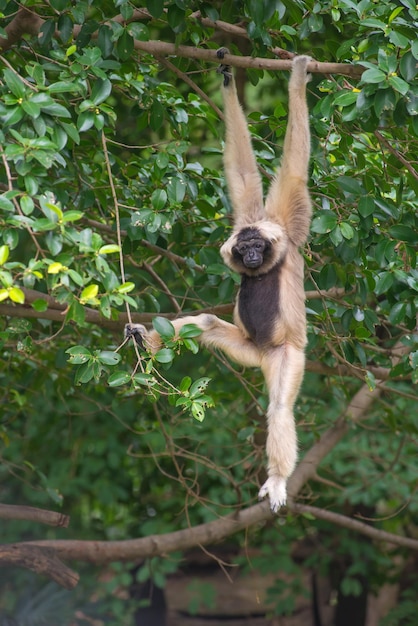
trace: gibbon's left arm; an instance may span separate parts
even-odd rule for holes
[[[307,187],[310,150],[309,114],[306,99],[306,84],[309,80],[309,76],[306,71],[307,66],[311,59],[307,56],[299,56],[294,58],[291,76],[289,83],[289,114],[283,150],[282,162],[274,180],[271,185],[265,202],[266,219],[276,221],[284,227],[290,240],[297,246],[303,245],[308,237],[311,217],[311,203]]]

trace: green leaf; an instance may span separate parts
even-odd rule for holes
[[[197,397],[203,393],[206,389],[211,379],[207,377],[202,377],[194,382],[191,387],[190,390],[190,397],[193,398]]]
[[[185,198],[186,188],[186,184],[184,180],[180,177],[176,177],[170,179],[167,186],[167,190],[168,196],[170,203],[177,204],[181,204]]]
[[[413,56],[411,52],[407,52],[402,58],[400,62],[400,72],[405,81],[412,82],[418,73],[417,63]]]
[[[71,115],[69,111],[63,106],[57,103],[53,102],[54,103],[42,106],[41,107],[43,112],[48,114],[52,116],[54,116],[66,118],[71,118]]]
[[[162,104],[158,100],[154,100],[154,101],[150,110],[149,120],[150,126],[152,130],[157,131],[161,127],[164,120],[164,108]]]
[[[332,212],[328,210],[322,210],[315,217],[312,222],[311,230],[316,233],[321,234],[329,233],[336,227],[337,223],[337,219],[336,215]]]
[[[163,189],[157,189],[152,193],[151,198],[151,202],[154,209],[158,211],[159,210],[163,209],[167,201],[167,194],[165,190]]]
[[[112,90],[112,83],[107,79],[97,79],[93,87],[90,98],[93,103],[97,106],[107,99],[110,94]]]
[[[69,46],[69,47],[66,51],[66,56],[67,58],[71,56],[76,53],[77,49],[77,46],[73,44],[74,45]]]
[[[90,129],[94,124],[95,114],[91,111],[86,111],[79,114],[77,121],[77,126],[79,133],[84,132]]]
[[[0,209],[6,211],[14,212],[15,208],[13,202],[10,200],[3,194],[4,195],[0,195]]]
[[[394,282],[394,277],[393,273],[389,272],[382,272],[378,277],[374,291],[377,296],[386,293],[392,286]]]
[[[194,338],[200,336],[202,332],[203,331],[194,324],[186,324],[180,329],[179,333],[179,337],[183,338],[181,339],[188,338]]]
[[[389,319],[392,324],[396,325],[401,324],[404,320],[406,315],[407,307],[405,302],[397,302],[392,308],[389,314]]]
[[[368,69],[364,72],[361,77],[361,81],[365,83],[380,83],[386,81],[386,74],[378,68],[374,68],[372,69]]]
[[[89,362],[80,366],[77,370],[75,376],[75,385],[83,384],[88,382],[95,377],[97,377],[98,373],[97,365],[93,362]]]
[[[99,291],[99,286],[96,284],[91,284],[86,287],[83,290],[80,297],[80,302],[84,303],[90,300],[95,299]]]
[[[47,310],[48,308],[48,303],[46,300],[39,298],[31,303],[32,308],[38,312],[43,312]]]
[[[359,201],[357,206],[359,214],[364,218],[369,217],[367,216],[372,215],[375,209],[375,205],[373,197],[367,196],[363,196]]]
[[[119,58],[123,61],[127,60],[131,55],[134,49],[134,39],[129,33],[127,29],[125,29],[120,37],[117,42],[116,48]]]
[[[62,221],[65,223],[76,221],[81,219],[84,217],[84,213],[80,211],[72,210],[70,210],[65,212],[62,216]]]
[[[98,249],[98,254],[111,254],[116,253],[120,251],[120,247],[118,245],[114,244],[106,244],[108,245],[101,246],[99,250]]]
[[[38,118],[41,112],[41,109],[39,105],[29,100],[27,101],[23,101],[22,103],[22,107],[26,114],[33,118]]]
[[[164,364],[168,364],[172,362],[174,360],[175,354],[173,350],[168,348],[164,348],[160,350],[155,354],[155,358],[159,363]]]
[[[352,104],[357,101],[357,100],[359,93],[360,92],[350,91],[345,91],[339,92],[335,98],[334,99],[334,104],[338,106],[347,106]]]
[[[5,245],[1,245],[3,246],[0,246],[0,266],[5,264],[9,256],[10,251],[9,246]]]
[[[14,95],[19,99],[24,97],[26,92],[26,88],[23,82],[16,72],[15,72],[10,69],[6,69],[2,72],[7,86]]]
[[[182,379],[182,380],[179,387],[180,391],[185,392],[189,389],[192,382],[192,379],[188,376],[187,376]]]
[[[394,239],[411,243],[416,245],[417,241],[417,234],[414,228],[399,224],[389,227],[389,233]]]
[[[75,126],[76,125],[70,124],[68,124],[64,122],[60,122],[62,127],[70,138],[77,144],[81,143],[80,142],[80,137],[78,131]]]
[[[72,364],[81,364],[85,363],[91,359],[92,357],[91,351],[83,346],[75,346],[64,351],[69,355],[69,362]]]
[[[153,17],[157,19],[160,18],[163,13],[164,9],[164,0],[147,0],[146,2],[146,6],[148,10]]]
[[[168,319],[161,317],[155,317],[152,323],[154,328],[161,337],[166,341],[173,339],[175,335],[175,330],[173,325]]]
[[[205,411],[204,407],[200,404],[196,402],[194,402],[191,407],[192,416],[199,422],[203,422],[205,415]]]
[[[9,298],[14,302],[19,304],[23,304],[25,301],[25,295],[23,291],[19,288],[15,287],[13,287],[9,289]]]
[[[121,360],[121,355],[118,353],[111,351],[100,351],[97,357],[97,358],[101,364],[102,363],[105,365],[113,366],[118,364]]]
[[[30,215],[33,211],[35,207],[33,199],[29,196],[27,195],[23,195],[20,199],[20,205],[21,209],[25,216],[26,215]]]
[[[398,31],[396,30],[392,30],[389,35],[389,39],[396,47],[401,48],[406,48],[410,43],[410,39],[402,34]]]
[[[197,354],[199,350],[199,344],[193,339],[185,338],[184,340],[183,338],[184,346],[194,354]]]
[[[127,384],[131,382],[131,375],[126,372],[122,371],[118,371],[111,374],[108,379],[108,384],[110,387],[114,387],[121,386]]]
[[[120,293],[125,294],[131,292],[135,287],[135,283],[131,282],[125,282],[117,287],[117,292]]]
[[[81,88],[79,84],[67,81],[58,81],[51,84],[48,88],[48,93],[75,93],[80,92]]]
[[[401,78],[397,76],[390,76],[388,80],[389,84],[397,91],[403,95],[407,94],[410,88],[408,83],[406,82]]]
[[[152,374],[142,373],[137,373],[136,375],[135,373],[133,380],[137,383],[141,385],[149,387],[150,386],[155,385],[157,381],[156,380]]]
[[[354,195],[360,195],[360,196],[364,194],[364,189],[362,185],[359,181],[354,178],[346,176],[338,176],[337,181],[338,185],[345,191]]]
[[[344,238],[348,240],[352,239],[354,236],[354,230],[352,226],[346,222],[341,222],[340,225],[341,232]]]

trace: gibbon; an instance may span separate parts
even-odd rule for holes
[[[177,334],[184,324],[196,324],[202,332],[198,339],[201,344],[219,349],[237,363],[250,367],[261,367],[269,393],[267,416],[268,429],[266,445],[268,478],[259,491],[259,498],[269,497],[271,510],[275,512],[286,503],[286,483],[295,466],[297,458],[297,440],[293,408],[303,378],[305,361],[306,329],[303,278],[304,274],[303,259],[298,249],[308,237],[311,214],[311,203],[307,188],[310,139],[308,111],[306,100],[307,67],[310,56],[294,57],[289,85],[289,114],[281,165],[263,202],[262,182],[257,166],[245,117],[238,100],[234,79],[228,65],[222,64],[217,70],[223,74],[223,93],[226,133],[224,160],[226,178],[233,210],[234,226],[231,236],[222,246],[220,251],[226,265],[241,275],[241,283],[234,311],[234,325],[209,314],[191,315],[172,321]],[[142,337],[147,348],[153,353],[161,347],[161,340],[156,331],[147,331],[140,323],[126,326],[125,336]],[[218,49],[218,58],[223,59],[228,50]]]

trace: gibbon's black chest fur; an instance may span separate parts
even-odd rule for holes
[[[241,278],[241,284],[238,296],[238,309],[240,318],[250,337],[256,345],[261,346],[270,344],[274,325],[279,309],[280,288],[279,288],[282,263],[277,263],[268,273],[257,276],[250,276],[243,274]]]

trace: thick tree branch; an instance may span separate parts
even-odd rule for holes
[[[216,54],[216,50],[212,50],[158,41],[143,41],[135,40],[134,45],[137,50],[141,50],[157,57],[166,56],[175,56],[196,59],[211,62],[218,64],[219,60]],[[6,28],[8,39],[0,39],[0,50],[7,50],[26,33],[34,35],[38,34],[44,20],[35,14],[21,8]],[[227,64],[236,67],[271,70],[291,70],[292,59],[267,59],[255,57],[239,56],[228,54],[224,59]],[[364,69],[358,65],[335,63],[324,63],[313,61],[308,66],[308,71],[312,73],[339,74],[345,75],[355,78],[360,78]],[[78,34],[75,26],[74,37]],[[92,38],[96,37],[98,33],[93,33]],[[114,20],[120,22],[119,18]]]
[[[176,551],[182,551],[197,546],[212,545],[239,531],[267,520],[272,516],[267,501],[243,510],[234,515],[190,528],[161,535],[152,535],[142,538],[120,541],[47,540],[19,544],[25,546],[49,547],[62,558],[91,562],[95,564],[102,564],[117,561],[131,562],[141,559],[164,555]],[[379,529],[340,514],[320,509],[316,507],[289,502],[288,510],[296,514],[310,513],[317,518],[365,535],[376,541],[382,541],[408,548],[418,551],[418,540],[393,534]]]
[[[47,576],[66,589],[71,589],[75,587],[79,580],[79,575],[64,564],[56,557],[56,551],[50,548],[21,543],[19,544],[0,544],[0,567],[7,566],[15,566],[22,567],[43,575]]]
[[[185,549],[198,545],[207,545],[216,543],[237,532],[271,518],[269,503],[265,501],[221,519],[164,535],[155,535],[142,538],[123,541],[83,541],[51,540],[32,542],[22,545],[35,545],[53,548],[61,558],[70,558],[96,563],[105,563],[113,561],[131,561]],[[384,387],[383,382],[374,391],[370,391],[367,386],[363,386],[355,395],[344,413],[331,428],[322,435],[318,442],[314,444],[297,467],[289,482],[289,510],[297,513],[307,511],[303,506],[292,501],[309,479],[315,476],[318,466],[325,457],[338,443],[348,431],[350,422],[359,422],[366,418],[373,402],[380,397]],[[377,530],[370,526],[338,514],[323,511],[310,506],[308,511],[321,518],[370,536],[379,541],[386,541],[418,550],[418,541]]]
[[[197,59],[209,62],[220,63],[215,50],[212,50],[182,45],[177,46],[171,43],[159,41],[139,41],[135,40],[135,48],[146,52],[154,56],[174,56]],[[269,59],[256,57],[242,56],[227,54],[224,58],[225,63],[234,67],[250,68],[253,69],[278,71],[283,70],[290,71],[292,66],[292,59]],[[349,76],[353,78],[360,78],[364,68],[354,65],[335,63],[324,63],[316,61],[312,61],[308,66],[307,70],[311,73],[330,74],[340,74]]]
[[[25,294],[25,305],[0,303],[0,315],[30,319],[42,319],[61,323],[64,321],[67,305],[57,302],[52,296],[32,289],[22,288]],[[366,368],[360,368],[339,363],[333,367],[314,361],[308,360],[306,364],[306,370],[328,376],[349,376],[365,374],[368,370],[377,380],[387,380],[391,373],[390,369],[371,365]],[[125,324],[129,322],[127,314],[120,311],[118,320],[110,320],[102,316],[99,311],[85,307],[85,321],[102,328],[106,328],[116,333],[121,333]],[[196,311],[182,311],[181,314],[194,315],[208,313],[220,316],[232,315],[234,304],[223,304],[200,309]],[[305,292],[308,299],[327,298],[336,298],[341,297],[345,294],[344,290],[333,288],[327,291],[323,290]],[[150,325],[156,316],[155,312],[132,313],[132,322]],[[48,308],[40,313],[28,305],[41,298],[47,302]],[[159,314],[167,319],[176,319],[180,314],[179,310],[178,312]]]
[[[33,522],[37,522],[57,527],[68,527],[70,518],[66,515],[54,511],[50,511],[28,506],[16,505],[0,504],[0,519],[9,520],[25,520]]]

